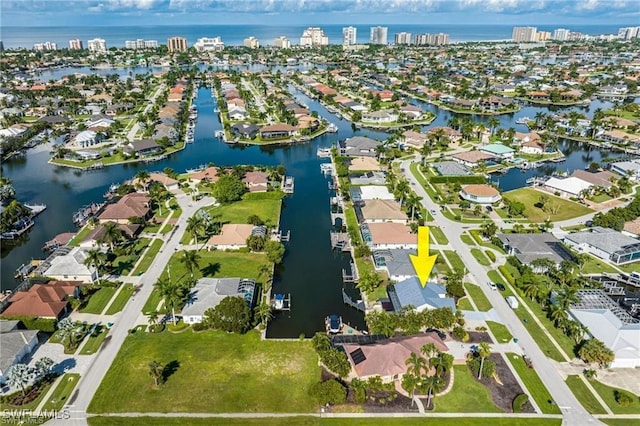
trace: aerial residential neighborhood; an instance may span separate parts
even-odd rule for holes
[[[92,424],[360,424],[631,425],[640,421],[640,29],[633,21],[634,5],[576,1],[538,6],[494,1],[496,7],[475,2],[325,2],[321,8],[305,3],[220,2],[214,5],[179,2],[72,2],[77,16],[46,3],[1,4],[3,30],[0,63],[0,240],[2,250],[0,308],[0,402],[3,423]],[[53,16],[71,24],[61,27],[46,21]]]

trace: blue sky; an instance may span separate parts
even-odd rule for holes
[[[202,24],[213,25],[246,24],[283,25],[330,24],[462,24],[466,23],[519,25],[530,24],[605,24],[640,25],[640,0],[69,0],[0,0],[0,25],[5,26],[73,26],[112,25],[157,25]]]

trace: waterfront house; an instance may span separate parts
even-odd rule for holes
[[[501,194],[497,189],[489,185],[483,184],[464,185],[459,194],[461,198],[475,204],[487,205],[495,203],[501,200]]]
[[[453,298],[447,296],[447,292],[445,287],[439,284],[431,282],[427,282],[425,286],[422,285],[417,277],[414,276],[392,285],[387,286],[387,292],[392,305],[395,312],[402,312],[406,307],[411,306],[418,312],[430,309],[443,308],[450,308],[454,313],[456,310],[455,302]]]
[[[457,143],[461,141],[462,137],[462,133],[459,131],[450,127],[440,126],[430,128],[427,132],[427,136],[437,138],[441,136],[448,137],[449,141],[453,143]]]
[[[381,142],[367,137],[355,136],[339,142],[339,151],[341,156],[359,156],[376,157],[377,153],[376,148],[381,145]]]
[[[354,157],[349,160],[349,171],[378,171],[383,170],[378,160],[374,157]]]
[[[158,143],[151,139],[145,139],[138,141],[130,142],[123,147],[123,154],[127,156],[149,156],[161,153],[163,149]]]
[[[366,201],[376,199],[393,200],[395,199],[394,195],[390,192],[386,186],[382,185],[369,185],[365,186],[351,186],[350,191],[350,197],[354,202],[359,201]]]
[[[179,189],[179,181],[170,177],[166,174],[161,172],[153,172],[149,174],[149,182],[158,182],[163,186],[169,191],[174,191]],[[135,179],[134,181],[134,187],[135,185]]]
[[[405,224],[394,222],[370,222],[361,224],[361,232],[364,242],[372,249],[417,249],[417,234],[411,232],[411,228]]]
[[[0,384],[3,385],[8,381],[8,373],[11,367],[16,364],[21,363],[30,356],[38,344],[38,330],[26,330],[18,329],[19,321],[13,320],[0,320]]]
[[[262,139],[268,139],[287,138],[296,135],[298,131],[297,127],[288,124],[280,123],[269,125],[260,128],[260,135]]]
[[[421,108],[417,106],[411,104],[407,104],[399,108],[400,112],[411,119],[419,119],[423,114],[423,112]]]
[[[440,162],[432,163],[432,167],[442,176],[460,176],[469,175],[473,174],[469,169],[457,162],[453,161],[444,161]]]
[[[635,145],[640,144],[640,136],[617,129],[609,130],[600,133],[597,137],[602,141],[625,145]]]
[[[399,115],[391,110],[381,110],[377,111],[366,112],[362,114],[362,122],[377,123],[391,123],[397,121]]]
[[[255,137],[260,130],[259,126],[254,124],[240,123],[232,125],[230,130],[232,134],[236,137],[252,139]]]
[[[403,281],[415,275],[415,269],[410,259],[410,255],[417,255],[417,249],[400,249],[394,248],[392,249],[378,249],[373,251],[372,255],[375,267],[376,270],[386,272],[390,280],[397,282]]]
[[[95,114],[88,118],[85,124],[87,128],[96,127],[102,127],[109,128],[115,121],[114,119],[106,115],[100,114]]]
[[[495,156],[486,152],[480,151],[466,151],[468,152],[463,152],[452,155],[452,159],[468,167],[473,167],[477,166],[480,162],[484,162],[494,160]]]
[[[11,298],[9,306],[3,311],[2,316],[7,317],[17,317],[22,316],[43,318],[58,319],[67,312],[68,304],[67,298],[70,296],[77,297],[79,294],[79,287],[86,281],[50,281],[46,284],[35,284],[27,290],[15,292]]]
[[[202,170],[188,174],[189,179],[196,184],[203,182],[216,182],[219,178],[219,168],[211,166]]]
[[[98,225],[87,234],[82,241],[79,242],[79,246],[85,248],[94,248],[100,246],[106,245],[105,241],[106,229],[104,223]],[[117,226],[120,230],[123,237],[129,240],[131,240],[139,234],[142,229],[141,225],[137,224],[117,224]]]
[[[386,383],[400,380],[407,371],[408,367],[406,361],[412,353],[421,354],[421,348],[428,344],[433,344],[439,351],[448,352],[447,347],[437,333],[433,331],[410,336],[401,336],[383,340],[376,340],[369,343],[346,343],[341,345],[352,367],[352,375],[364,380],[374,377],[380,377]],[[435,373],[430,371],[429,376]]]
[[[576,232],[565,235],[563,242],[579,252],[586,252],[617,265],[624,264],[640,260],[640,240],[630,237],[612,229],[600,227],[594,227],[586,231]]]
[[[242,297],[250,308],[253,308],[255,297],[256,285],[255,280],[251,279],[231,278],[211,278],[205,277],[199,279],[194,287],[191,289],[188,300],[181,312],[184,324],[194,324],[203,322],[205,312],[211,308],[215,308],[221,301],[227,297]]]
[[[480,149],[481,151],[502,159],[513,159],[515,150],[505,145],[501,144],[494,144],[483,145]]]
[[[87,148],[95,145],[99,143],[104,139],[104,135],[91,130],[85,130],[75,135],[71,140],[71,145],[80,148]]]
[[[136,217],[139,218],[148,219],[151,213],[150,203],[151,199],[148,195],[141,193],[134,192],[125,195],[115,203],[107,205],[102,213],[98,217],[99,223],[114,222],[122,224],[130,224],[130,218]]]
[[[407,224],[408,220],[408,216],[402,211],[399,203],[393,200],[384,200],[374,199],[366,202],[366,203],[360,210],[362,221],[367,223],[386,222],[393,222],[401,224]]]
[[[259,171],[250,171],[246,172],[242,180],[245,184],[250,192],[266,192],[268,189],[268,176],[265,172]]]
[[[551,177],[544,183],[543,188],[557,195],[566,198],[570,198],[572,197],[579,198],[594,185],[577,177],[571,177],[563,178]]]
[[[413,147],[417,148],[421,148],[425,143],[429,143],[428,135],[410,130],[408,130],[402,133],[402,142]]]
[[[384,185],[386,181],[385,174],[383,171],[375,172],[377,171],[371,171],[373,172],[368,172],[362,175],[356,176],[352,176],[348,179],[352,185]]]
[[[530,234],[523,234],[512,233],[508,234],[497,234],[496,236],[502,243],[504,249],[508,255],[515,256],[522,265],[532,266],[533,261],[539,259],[547,259],[553,261],[557,267],[564,260],[573,260],[573,256],[563,245],[561,241],[550,233]],[[536,272],[545,272],[547,271],[536,270]]]
[[[534,155],[542,155],[545,149],[544,145],[539,140],[529,140],[521,144],[520,150],[522,153]]]
[[[597,187],[604,188],[610,188],[613,184],[617,177],[615,174],[609,171],[605,170],[595,172],[591,172],[588,170],[576,169],[569,177],[576,177]]]
[[[223,224],[220,234],[211,236],[205,245],[209,250],[214,249],[222,250],[231,249],[236,250],[247,246],[247,240],[251,235],[255,225],[247,224]]]
[[[640,160],[631,160],[629,161],[624,161],[616,162],[611,164],[611,170],[623,176],[627,176],[631,179],[635,181],[640,181]]]
[[[81,281],[84,283],[90,283],[95,281],[98,276],[96,268],[85,264],[87,253],[84,249],[77,247],[70,248],[66,246],[56,249],[49,257],[46,261],[39,265],[37,270],[40,275],[59,280],[64,280]]]

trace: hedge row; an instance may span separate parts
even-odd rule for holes
[[[48,318],[42,318],[27,316],[9,316],[4,319],[14,320],[18,320],[22,322],[27,329],[34,330],[39,330],[45,332],[52,333],[56,331],[56,320]]]
[[[502,265],[498,267],[499,270],[510,285],[515,285],[515,280],[511,273],[505,265]]]
[[[493,251],[489,250],[485,250],[485,252],[489,259],[493,262],[497,261],[496,260],[496,256]]]
[[[465,175],[461,176],[433,176],[429,178],[430,182],[434,184],[450,183],[471,184],[483,184],[487,182],[486,178],[484,176],[474,175]]]

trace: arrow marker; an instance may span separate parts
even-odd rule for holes
[[[417,255],[410,255],[410,258],[422,287],[425,287],[428,279],[435,264],[438,255],[429,255],[429,228],[426,226],[420,226],[418,229],[418,246]]]

